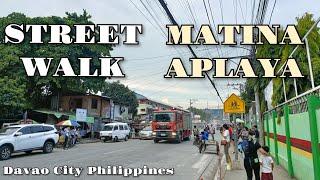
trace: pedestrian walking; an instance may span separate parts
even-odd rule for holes
[[[273,174],[272,174],[274,167],[274,163],[272,158],[269,153],[269,147],[267,146],[263,146],[262,148],[266,153],[266,154],[264,153],[262,154],[260,162],[262,174],[261,172],[261,180],[273,180]]]
[[[255,138],[257,142],[259,142],[260,134],[258,130],[257,125],[254,125],[253,128],[253,130],[255,134]]]
[[[71,136],[71,144],[73,147],[76,143],[77,136],[76,129],[77,128],[73,128],[70,132]]]
[[[200,143],[199,133],[199,129],[195,126],[193,128],[194,144],[193,142],[194,145],[199,145]]]
[[[242,146],[244,154],[244,165],[246,172],[247,176],[247,180],[252,180],[254,172],[255,178],[256,180],[260,180],[260,165],[258,155],[258,151],[262,153],[263,154],[267,154],[261,147],[261,146],[258,142],[254,140],[254,135],[255,135],[253,131],[250,131],[249,133],[249,137],[247,143],[242,142]]]
[[[229,133],[230,139],[229,147],[231,144],[234,148],[235,147],[234,140],[235,139],[234,136],[236,132],[234,132],[233,126],[231,123],[229,126],[227,125]],[[235,151],[231,152],[234,153],[235,153]]]
[[[230,135],[229,128],[227,124],[224,124],[223,127],[222,136],[221,145],[225,146],[224,147],[224,153],[226,158],[227,166],[227,170],[231,170],[231,158],[229,154],[230,140]]]
[[[248,127],[244,127],[241,131],[240,134],[240,138],[241,136],[242,140],[248,140],[249,136],[249,131]]]
[[[211,124],[210,129],[210,133],[212,137],[213,142],[215,138],[214,139],[215,132],[215,128],[213,124]]]
[[[64,149],[68,149],[70,145],[69,144],[70,138],[70,134],[69,127],[64,128],[64,132],[63,130],[64,136],[65,138],[63,139],[65,139],[64,144],[63,150]]]

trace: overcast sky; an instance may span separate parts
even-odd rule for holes
[[[121,66],[127,77],[119,80],[123,83],[127,85],[133,90],[155,100],[162,101],[173,105],[187,107],[189,103],[189,99],[197,99],[198,101],[193,105],[200,108],[206,107],[215,108],[222,105],[217,96],[210,83],[207,79],[191,79],[187,80],[175,79],[164,79],[163,76],[166,72],[173,57],[179,57],[183,58],[187,68],[191,69],[187,59],[191,56],[187,48],[183,47],[170,47],[165,45],[166,39],[166,31],[165,24],[169,24],[168,18],[166,17],[157,0],[117,0],[16,0],[1,0],[0,12],[0,16],[6,16],[13,12],[21,12],[31,17],[42,16],[64,16],[66,12],[74,12],[81,13],[85,8],[92,16],[92,20],[98,24],[143,24],[144,32],[139,38],[140,45],[136,46],[128,46],[120,45],[111,52],[112,56],[122,56],[126,58]],[[215,25],[220,24],[250,23],[252,18],[252,8],[255,0],[209,0],[210,4],[206,0],[207,8],[211,7],[212,11],[208,11],[211,23],[213,17]],[[317,19],[320,15],[320,0],[314,0],[305,1],[297,0],[277,0],[272,18],[270,19],[271,10],[274,4],[274,0],[270,0],[265,20],[265,23],[278,24],[285,25],[295,23],[295,18],[302,15],[306,12],[313,13]],[[167,0],[168,6],[179,24],[182,23],[194,24],[192,19],[195,19],[198,27],[202,24],[208,24],[206,12],[202,0],[188,0],[189,4],[184,0]],[[226,57],[248,54],[245,50],[230,48],[218,48],[214,46],[206,47],[193,47],[198,56],[207,57],[219,57],[217,51],[221,52],[221,56]],[[238,91],[227,87],[228,83],[244,82],[244,80],[226,79],[214,80],[221,95],[225,99],[233,92],[238,93]],[[190,4],[193,14],[187,9]],[[258,6],[258,0],[254,5]]]

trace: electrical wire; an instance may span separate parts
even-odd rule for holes
[[[274,0],[273,8],[272,9],[269,20],[269,25],[271,22],[272,17],[276,4],[277,0]]]

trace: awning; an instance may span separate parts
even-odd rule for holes
[[[59,112],[47,110],[33,110],[33,111],[42,113],[46,114],[50,114],[54,115],[58,118],[62,118],[60,117],[64,115],[66,116],[69,116],[73,114],[71,113]]]
[[[57,118],[61,118],[64,115],[69,117],[68,119],[72,120],[76,120],[77,122],[75,113],[61,112],[52,111],[48,110],[33,110],[33,111],[42,113],[47,114],[55,115]],[[93,124],[94,122],[94,117],[92,117],[88,116],[87,118],[86,116],[86,121],[85,121],[86,123],[90,123]],[[84,121],[77,121],[79,122],[83,122]]]

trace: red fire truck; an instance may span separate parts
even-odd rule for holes
[[[179,143],[183,141],[184,140],[189,140],[192,132],[192,122],[190,112],[183,110],[171,109],[173,110],[160,110],[154,111],[153,115],[152,126],[152,135],[155,143],[157,143],[161,140],[164,140],[175,141]]]

